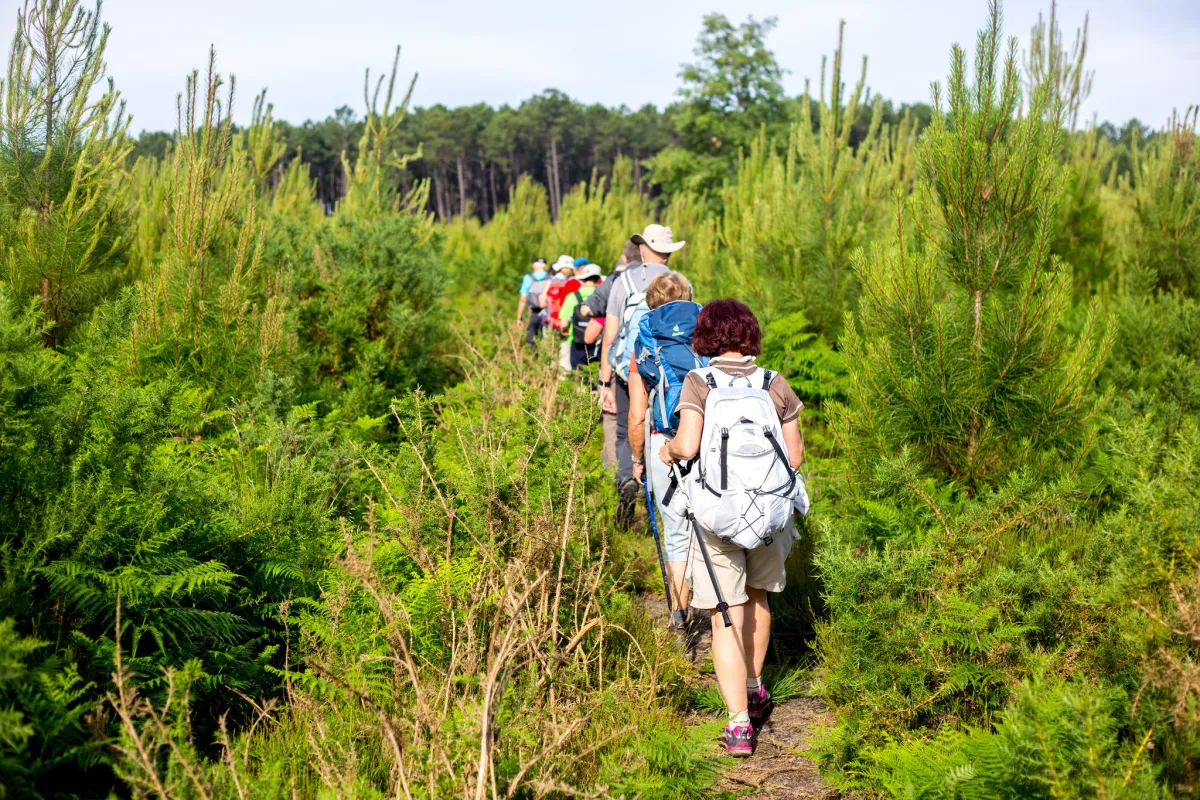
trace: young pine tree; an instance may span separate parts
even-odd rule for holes
[[[1200,157],[1197,153],[1196,128],[1200,107],[1191,107],[1181,116],[1174,114],[1166,131],[1143,151],[1134,138],[1132,152],[1133,174],[1125,179],[1122,188],[1131,201],[1136,220],[1130,257],[1131,268],[1123,272],[1124,289],[1132,293],[1143,293],[1155,289],[1168,291],[1177,290],[1192,298],[1200,297],[1200,273],[1195,266],[1200,247]]]
[[[1058,156],[1061,139],[1061,106],[1043,86],[1029,101],[1029,113],[1019,117],[1020,84],[1014,39],[1001,59],[999,6],[992,2],[990,24],[978,37],[974,81],[968,80],[965,51],[954,48],[947,92],[948,109],[937,112],[918,149],[918,183],[907,214],[898,213],[895,243],[876,246],[855,261],[863,285],[860,326],[848,325],[844,343],[853,382],[849,405],[835,414],[835,430],[854,458],[911,445],[932,472],[973,489],[1032,462],[1044,451],[1066,446],[1080,437],[1082,422],[1096,409],[1087,392],[1111,342],[1092,314],[1078,339],[1070,342],[1057,328],[1070,297],[1070,273],[1050,251],[1064,179]],[[940,91],[935,84],[934,105],[940,109]]]
[[[125,159],[133,144],[127,134],[129,119],[110,78],[105,89],[105,52],[110,28],[99,21],[99,5],[90,12],[77,0],[28,0],[19,14],[10,53],[7,79],[0,82],[4,108],[0,129],[0,251],[5,277],[20,297],[38,296],[43,317],[49,323],[42,334],[43,344],[53,347],[62,341],[72,322],[90,310],[112,284],[112,274],[122,262],[123,235],[121,186]]]

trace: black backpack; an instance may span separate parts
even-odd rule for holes
[[[583,307],[584,300],[579,290],[573,293],[577,303],[572,313],[571,320],[571,326],[573,331],[572,340],[572,346],[576,348],[583,349],[587,346],[585,342],[586,330],[590,324],[591,318],[582,316],[581,312]]]

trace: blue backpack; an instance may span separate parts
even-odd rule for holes
[[[651,396],[651,408],[655,430],[674,437],[679,424],[678,404],[684,381],[690,371],[707,366],[708,359],[697,356],[692,348],[692,335],[700,305],[689,301],[673,301],[646,313],[639,320],[635,352],[637,370]]]

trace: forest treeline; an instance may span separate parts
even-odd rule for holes
[[[32,0],[20,13],[5,81],[0,143],[0,793],[7,797],[296,798],[709,797],[722,767],[710,745],[721,724],[688,726],[700,708],[697,671],[636,596],[654,585],[649,539],[612,531],[611,481],[600,465],[597,410],[588,385],[558,378],[552,347],[530,354],[511,318],[521,277],[533,257],[568,253],[603,262],[655,217],[689,243],[672,261],[705,301],[730,294],[748,302],[764,322],[763,365],[782,372],[803,399],[812,511],[788,566],[788,589],[774,601],[776,668],[799,665],[836,720],[815,747],[823,775],[849,797],[1163,798],[1200,795],[1200,155],[1193,107],[1150,136],[1136,123],[1116,132],[1076,118],[1090,87],[1085,35],[1069,47],[1053,10],[1019,41],[1006,39],[993,1],[974,47],[956,47],[927,113],[893,114],[835,48],[821,79],[790,114],[763,23],[708,18],[663,147],[645,156],[623,149],[593,172],[586,147],[558,185],[544,183],[548,141],[535,137],[499,202],[458,215],[456,179],[420,180],[404,79],[394,67],[358,113],[329,128],[342,184],[327,194],[261,95],[245,129],[232,125],[229,80],[209,66],[181,79],[181,124],[168,147],[138,157],[118,88],[105,80],[106,26],[80,0]]]
[[[737,155],[765,128],[768,140],[781,143],[790,124],[809,118],[819,124],[819,98],[786,97],[781,81],[782,73],[766,41],[774,22],[771,18],[735,24],[720,14],[706,16],[695,62],[682,67],[680,99],[661,110],[651,104],[635,109],[583,103],[551,88],[517,105],[495,108],[484,103],[450,109],[441,105],[413,108],[391,143],[399,153],[415,154],[395,176],[404,191],[426,179],[431,183],[426,208],[440,219],[469,214],[487,222],[502,208],[520,176],[527,175],[546,189],[552,217],[557,219],[563,196],[576,184],[589,181],[593,175],[611,176],[614,163],[623,156],[631,160],[635,183],[654,196],[670,197],[682,191],[714,191],[734,168]],[[342,154],[353,160],[364,122],[354,108],[343,106],[322,121],[278,122],[285,151],[276,168],[279,175],[293,158],[307,164],[319,198],[330,210],[347,190]],[[895,128],[907,116],[918,131],[928,124],[933,109],[926,103],[900,104],[879,97],[882,123]],[[1135,134],[1144,139],[1150,130],[1136,119],[1121,125],[1099,124],[1100,134],[1127,154]],[[162,156],[174,137],[171,132],[141,132],[129,157]],[[874,98],[865,95],[851,124],[850,143],[855,147],[866,136],[872,121]],[[737,62],[749,64],[726,85],[713,64]],[[1117,171],[1128,172],[1128,154],[1117,162]]]

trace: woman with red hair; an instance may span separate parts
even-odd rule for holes
[[[797,534],[790,521],[783,534],[756,548],[746,549],[699,528],[712,562],[713,581],[693,547],[688,569],[692,608],[709,610],[712,626],[712,650],[714,669],[730,717],[723,736],[729,753],[738,757],[751,755],[753,728],[765,721],[773,705],[761,678],[770,635],[769,592],[781,592],[785,585],[785,563]],[[731,379],[746,377],[770,382],[767,390],[778,416],[790,469],[797,470],[803,459],[803,444],[798,421],[803,405],[783,376],[763,374],[754,362],[761,351],[761,329],[755,316],[747,305],[735,299],[721,299],[706,304],[697,317],[692,341],[696,354],[710,357],[709,367]],[[695,458],[700,450],[704,427],[705,406],[711,387],[699,370],[687,375],[679,401],[680,423],[677,434],[660,449],[659,458],[668,465]],[[718,612],[718,591],[727,604],[731,627],[724,626]]]

